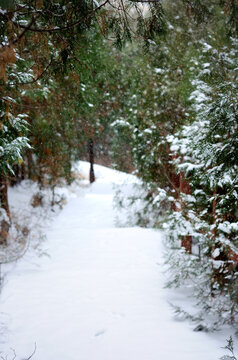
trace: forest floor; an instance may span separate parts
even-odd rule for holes
[[[96,182],[90,187],[84,179],[81,186],[72,188],[66,205],[48,224],[46,230],[46,239],[43,243],[41,252],[30,249],[17,263],[3,266],[2,270],[5,275],[4,285],[0,297],[0,307],[1,355],[11,360],[15,351],[18,359],[24,359],[31,354],[36,346],[36,350],[32,359],[37,360],[217,360],[226,352],[221,347],[225,345],[229,334],[229,328],[216,333],[193,332],[194,324],[175,319],[169,302],[178,299],[183,302],[188,301],[183,292],[164,289],[164,278],[162,233],[154,230],[136,227],[116,227],[115,222],[115,211],[113,207],[113,183],[120,183],[126,180],[130,181],[130,176],[96,165]],[[15,206],[23,209],[28,193],[27,186],[20,186],[10,193],[10,200]],[[88,172],[88,164],[82,162],[80,166],[83,173]]]

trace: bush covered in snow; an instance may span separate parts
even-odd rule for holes
[[[214,29],[208,27],[206,33],[196,30],[182,18],[179,8],[175,4],[170,7],[179,14],[173,21],[173,33],[166,37],[166,42],[152,43],[144,59],[144,79],[149,79],[137,85],[140,90],[132,89],[129,115],[114,126],[131,135],[131,150],[135,172],[141,180],[140,191],[136,188],[134,197],[130,196],[124,203],[127,207],[131,202],[135,223],[144,226],[163,226],[166,233],[167,263],[170,270],[169,286],[186,286],[193,291],[193,295],[197,302],[199,311],[194,318],[203,320],[204,328],[215,329],[226,322],[237,325],[238,315],[238,205],[238,130],[237,73],[238,43],[235,37],[225,37],[220,28]],[[183,48],[184,40],[181,35],[186,28],[187,41]],[[179,40],[180,47],[175,54],[174,49]],[[221,25],[223,19],[218,17]]]

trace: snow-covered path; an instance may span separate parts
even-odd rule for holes
[[[15,269],[8,276],[7,281],[0,298],[1,322],[5,321],[4,338],[1,345],[4,352],[13,347],[19,359],[23,359],[33,351],[35,342],[37,347],[33,360],[40,360],[218,360],[223,352],[220,347],[224,345],[216,336],[202,333],[195,333],[187,323],[175,321],[167,301],[168,293],[163,287],[161,233],[149,229],[135,228],[114,228],[114,214],[112,206],[113,195],[111,181],[118,177],[110,170],[98,167],[98,181],[86,191],[85,195],[72,198],[55,220],[47,234],[48,239],[47,244],[49,257],[30,259],[26,257],[17,264]]]

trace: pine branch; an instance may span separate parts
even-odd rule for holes
[[[49,63],[37,78],[34,78],[32,81],[19,83],[9,83],[8,85],[14,86],[19,85],[24,85],[33,84],[35,83],[43,77],[43,76],[47,71],[51,65],[53,61],[53,57],[51,57],[51,59]]]

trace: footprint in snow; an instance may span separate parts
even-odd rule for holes
[[[103,335],[106,331],[107,330],[103,329],[94,334],[95,338],[96,337]]]

